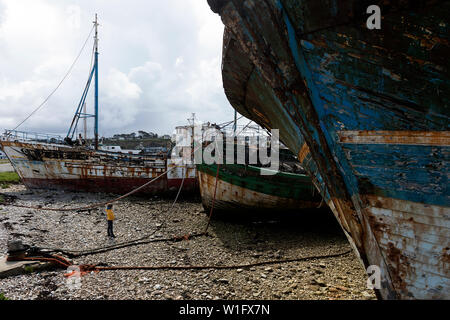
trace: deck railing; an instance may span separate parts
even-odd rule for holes
[[[19,131],[15,130],[10,130],[6,129],[2,137],[3,140],[11,140],[26,141],[30,141],[50,143],[60,144],[64,143],[64,138],[58,135],[52,134],[47,134],[32,132]]]

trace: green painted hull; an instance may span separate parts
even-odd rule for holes
[[[242,209],[249,210],[253,209],[260,210],[295,210],[307,208],[316,208],[320,206],[321,202],[321,197],[315,188],[309,176],[302,174],[298,174],[279,172],[273,175],[261,175],[261,170],[266,170],[254,166],[234,164],[220,165],[214,206],[215,210],[238,210]],[[199,164],[197,167],[199,178],[200,190],[202,197],[202,201],[205,208],[211,207],[216,185],[217,165]]]

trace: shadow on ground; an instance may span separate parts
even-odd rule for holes
[[[227,214],[223,212],[216,214],[214,212],[210,227],[212,232],[220,239],[224,246],[234,250],[243,250],[270,251],[276,250],[281,251],[297,248],[328,247],[346,245],[347,240],[341,228],[330,209],[321,209],[307,210],[296,212],[278,212],[276,211],[259,216],[254,214]]]

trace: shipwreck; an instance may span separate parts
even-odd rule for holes
[[[33,134],[11,130],[7,130],[0,140],[0,147],[7,156],[24,185],[29,188],[39,188],[122,194],[135,189],[158,177],[158,179],[139,190],[136,194],[155,195],[160,195],[173,192],[182,187],[185,192],[198,192],[198,186],[195,165],[188,163],[181,158],[172,155],[170,150],[153,155],[129,154],[104,150],[99,146],[98,131],[99,98],[98,89],[98,36],[97,29],[98,23],[96,15],[94,23],[93,65],[67,135],[64,139],[60,137],[46,134]],[[90,117],[94,118],[94,138],[93,145],[89,145],[87,139],[81,135],[74,140],[74,135],[80,119],[84,120]],[[86,99],[93,80],[95,89],[94,99],[95,113],[91,114],[86,113]]]
[[[236,110],[268,129],[279,128],[281,140],[295,153],[339,222],[351,245],[366,269],[372,266],[380,270],[380,285],[374,288],[378,297],[384,299],[450,299],[450,195],[448,186],[450,151],[449,113],[450,91],[449,57],[450,53],[450,1],[412,1],[300,0],[208,0],[211,9],[220,15],[225,26],[222,71],[225,93]],[[381,29],[368,29],[366,9],[370,5],[379,5],[382,17]]]

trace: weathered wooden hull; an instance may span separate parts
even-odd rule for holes
[[[411,1],[355,1],[277,0],[255,1],[233,0],[208,0],[212,10],[220,14],[225,25],[223,60],[223,77],[225,93],[235,109],[267,128],[280,128],[280,139],[295,153],[332,210],[365,267],[375,265],[381,268],[381,288],[376,292],[381,299],[450,299],[450,208],[450,199],[448,186],[450,151],[449,115],[450,85],[449,69],[450,3],[446,1],[424,1],[419,3]],[[371,4],[379,4],[383,17],[381,30],[367,30],[365,10]]]
[[[22,181],[29,188],[58,189],[71,191],[102,192],[121,194],[127,193],[153,179],[176,165],[168,159],[148,157],[89,150],[67,146],[38,143],[32,143],[12,141],[1,141],[0,143]],[[198,192],[198,187],[195,166],[177,168],[135,193],[143,195],[160,195],[177,191],[183,182],[183,192]]]
[[[275,175],[261,175],[258,167],[235,164],[220,165],[216,191],[216,185],[217,165],[211,165],[201,164],[197,166],[200,190],[203,206],[208,209],[211,208],[215,191],[214,211],[224,212],[230,215],[235,213],[248,212],[265,213],[276,210],[277,212],[298,211],[302,209],[318,208],[321,204],[321,198],[307,175],[284,173],[279,172]]]

